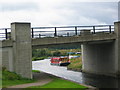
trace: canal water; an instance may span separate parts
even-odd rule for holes
[[[67,70],[67,67],[62,66],[58,66],[50,65],[50,59],[44,59],[46,60],[34,61],[32,63],[33,70],[39,70],[53,75],[67,79],[81,84],[84,84],[92,86],[99,88],[117,88],[119,87],[120,89],[120,79],[106,76],[95,75],[87,74],[81,72],[77,72],[69,70]]]

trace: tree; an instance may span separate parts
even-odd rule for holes
[[[53,53],[53,56],[61,56],[61,52],[57,51]]]

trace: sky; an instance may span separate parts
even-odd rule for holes
[[[32,27],[53,26],[60,26],[81,25],[86,25],[84,26],[91,25],[99,25],[104,24],[102,25],[110,24],[114,24],[114,22],[118,21],[118,0],[95,0],[97,1],[91,0],[52,0],[0,0],[0,20],[1,20],[0,24],[0,28],[5,28],[10,27],[10,23],[15,22],[30,22],[32,26]]]

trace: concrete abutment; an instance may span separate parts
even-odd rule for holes
[[[99,44],[93,43],[95,44],[82,44],[82,54],[83,66],[82,68],[83,72],[92,73],[94,74],[107,75],[113,76],[115,73],[115,57],[114,48],[114,44],[112,43],[107,43]]]
[[[95,43],[97,42],[91,43],[83,43],[81,46],[82,50],[82,54],[83,66],[82,68],[83,72],[95,74],[104,75],[118,77],[120,76],[120,22],[115,22],[114,25],[115,23],[114,27],[115,25],[114,33],[115,33],[117,37],[113,42],[105,43]]]
[[[24,77],[28,78],[32,78],[32,53],[31,38],[31,24],[29,23],[12,23],[11,26],[11,30],[12,28],[11,33],[11,38],[13,41],[13,60],[14,64],[13,62],[13,68],[14,66],[13,71],[14,71]]]

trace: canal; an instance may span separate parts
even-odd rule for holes
[[[53,75],[63,78],[76,82],[82,84],[84,84],[92,86],[99,88],[116,88],[120,87],[120,79],[106,76],[94,75],[87,74],[80,72],[78,72],[67,70],[67,67],[63,66],[58,66],[50,65],[50,59],[44,59],[46,60],[34,61],[32,62],[32,66],[33,70],[39,70]]]

